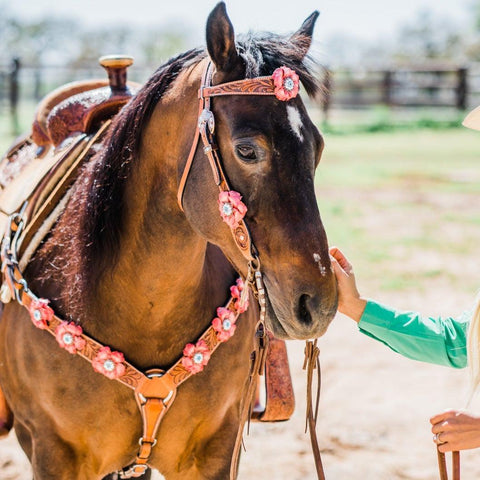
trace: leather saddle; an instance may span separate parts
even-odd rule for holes
[[[132,57],[118,56],[107,56],[100,59],[100,64],[108,71],[108,80],[92,80],[70,83],[57,89],[45,97],[37,107],[31,133],[14,144],[0,161],[0,231],[5,231],[11,215],[19,213],[25,223],[22,235],[17,243],[20,269],[24,270],[35,251],[54,225],[64,209],[69,197],[69,188],[74,182],[81,167],[95,152],[111,120],[138,90],[140,85],[127,81],[127,69],[133,62]],[[252,412],[252,420],[269,422],[288,420],[294,411],[294,397],[285,342],[270,335],[265,368],[265,381],[263,386],[258,385],[256,402]],[[9,302],[8,289],[1,287],[0,300],[5,303]]]
[[[99,143],[111,118],[126,104],[139,88],[138,84],[126,82],[126,70],[134,62],[131,57],[109,56],[100,58],[100,63],[108,72],[109,80],[92,80],[70,83],[59,88],[45,97],[37,107],[31,133],[14,144],[0,162],[0,229],[4,230],[9,216],[22,210],[22,216],[28,225],[20,244],[20,254],[31,248],[30,241],[64,196],[75,179],[80,167],[95,151],[95,145]],[[37,241],[33,248],[37,247],[41,240],[37,236]],[[55,223],[52,218],[50,224]]]

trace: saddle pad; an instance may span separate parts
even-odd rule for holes
[[[49,150],[46,155],[40,158],[33,158],[30,162],[23,166],[18,174],[13,178],[9,182],[0,192],[0,232],[5,231],[8,216],[19,211],[26,200],[28,200],[37,187],[55,166],[59,162],[63,160],[67,156],[74,158],[80,152],[87,140],[84,134],[76,136],[67,145],[62,148]],[[28,148],[30,144],[26,143],[21,148]],[[20,153],[16,150],[15,154]]]

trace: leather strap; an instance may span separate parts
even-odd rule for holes
[[[250,422],[255,394],[257,388],[259,375],[263,375],[265,367],[266,352],[268,348],[268,338],[265,332],[263,325],[258,322],[255,337],[256,340],[255,349],[251,354],[251,360],[250,371],[243,398],[239,423],[234,449],[232,456],[230,472],[230,480],[236,480],[238,473],[238,467],[241,448],[243,444],[243,432],[245,424]]]
[[[229,191],[231,189],[224,171],[214,136],[215,128],[215,121],[213,113],[210,108],[210,98],[222,85],[210,87],[209,94],[205,96],[206,88],[211,85],[213,73],[213,64],[209,61],[203,74],[202,79],[202,84],[199,90],[199,115],[193,143],[183,172],[181,177],[177,194],[177,199],[179,206],[183,212],[183,196],[185,188],[198,145],[200,137],[203,144],[205,154],[209,162],[215,182],[220,191]],[[237,247],[248,261],[252,261],[257,258],[256,250],[253,244],[249,230],[244,220],[240,220],[237,226],[231,228],[231,232]],[[243,84],[248,81],[248,84],[255,86],[255,79],[249,79],[231,83],[239,84]]]
[[[148,468],[148,461],[151,455],[153,447],[158,443],[156,438],[161,421],[175,399],[176,395],[177,387],[170,375],[164,375],[163,371],[159,369],[153,369],[146,372],[145,376],[141,379],[135,390],[135,397],[141,414],[143,427],[142,437],[139,440],[139,450],[133,464],[119,472],[119,476],[123,479],[139,477],[145,473]]]
[[[198,119],[194,136],[194,139],[180,180],[178,189],[177,194],[177,201],[180,208],[183,212],[183,196],[186,184],[197,148],[199,139],[199,120],[203,111],[205,103],[203,98],[200,98],[199,104]],[[206,78],[209,73],[208,65],[203,73],[202,78],[202,85],[204,85],[206,81]]]
[[[440,480],[448,480],[448,472],[446,464],[446,457],[445,453],[441,452],[437,449],[437,455],[439,468]],[[460,451],[452,451],[452,480],[460,480]]]
[[[316,468],[317,476],[319,480],[325,480],[325,476],[316,431],[316,425],[318,414],[321,383],[321,373],[319,357],[320,351],[317,345],[317,338],[313,341],[307,341],[305,349],[305,360],[303,368],[307,370],[307,399],[306,422],[306,430],[309,430],[313,454]],[[313,378],[315,368],[317,371],[317,391],[315,397],[312,392]]]
[[[292,384],[285,341],[275,338],[271,332],[267,331],[268,339],[268,347],[266,355],[265,370],[265,388],[266,399],[265,406],[261,405],[257,398],[252,414],[252,421],[269,422],[288,420],[294,412],[295,406],[294,394]]]
[[[246,422],[249,428],[254,404],[255,394],[257,389],[259,376],[263,375],[265,370],[265,365],[269,341],[265,327],[265,292],[262,275],[260,271],[260,261],[249,262],[249,266],[245,284],[249,285],[260,306],[260,315],[255,330],[255,340],[254,349],[251,354],[251,358],[250,371],[241,405],[239,424],[235,443],[231,461],[230,474],[230,480],[234,480],[237,478],[240,453],[243,442],[243,433]]]
[[[251,79],[245,79],[212,86],[205,86],[200,92],[203,97],[223,96],[230,95],[269,95],[267,96],[275,95],[275,89],[273,80],[271,76],[266,76],[262,77],[258,77]]]

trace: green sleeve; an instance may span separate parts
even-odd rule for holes
[[[472,312],[466,312],[457,319],[447,318],[422,317],[419,313],[411,312],[401,312],[373,301],[369,300],[359,323],[359,328],[361,332],[385,344],[390,348],[404,356],[415,360],[458,368],[464,368],[467,364],[467,336],[468,326],[471,320]]]

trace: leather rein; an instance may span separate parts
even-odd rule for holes
[[[211,107],[211,97],[229,95],[275,95],[281,102],[295,97],[298,91],[298,75],[286,67],[281,67],[271,76],[248,79],[212,86],[213,66],[209,61],[199,91],[199,113],[195,135],[180,182],[177,196],[179,205],[183,212],[183,195],[199,142],[201,137],[204,152],[209,161],[215,182],[219,189],[219,202],[220,214],[229,227],[236,245],[247,261],[248,269],[244,284],[240,278],[231,289],[232,295],[225,306],[217,309],[217,316],[195,344],[186,344],[181,358],[167,371],[156,368],[143,372],[125,360],[121,352],[115,351],[85,334],[80,326],[72,322],[63,321],[48,304],[49,300],[39,298],[30,290],[19,266],[18,251],[19,240],[24,230],[29,228],[28,218],[24,215],[29,205],[24,205],[21,211],[11,215],[1,247],[2,271],[6,283],[13,299],[28,310],[32,321],[36,327],[45,330],[54,336],[60,346],[69,352],[80,356],[92,364],[94,370],[132,389],[142,418],[142,435],[139,440],[139,449],[134,462],[117,473],[121,479],[140,477],[146,472],[161,420],[174,402],[178,387],[193,375],[201,371],[215,350],[233,334],[232,327],[240,314],[246,310],[248,302],[248,290],[251,289],[259,305],[260,314],[255,333],[255,348],[251,355],[250,371],[241,406],[240,421],[231,463],[230,480],[236,479],[244,426],[250,418],[259,375],[263,375],[268,345],[268,337],[265,325],[266,305],[266,295],[257,251],[253,243],[249,230],[243,218],[247,210],[239,193],[231,190],[224,171],[214,136],[215,120]],[[316,342],[308,341],[306,346],[307,392],[307,425],[310,431],[318,478],[325,480],[315,430],[316,415],[318,411],[318,390],[315,409],[311,387],[314,368],[318,374],[318,389],[320,385],[319,351]]]
[[[439,466],[440,480],[449,480],[448,473],[446,462],[446,458],[445,453],[441,452],[437,449],[438,464]],[[452,451],[452,480],[460,480],[460,451]]]

